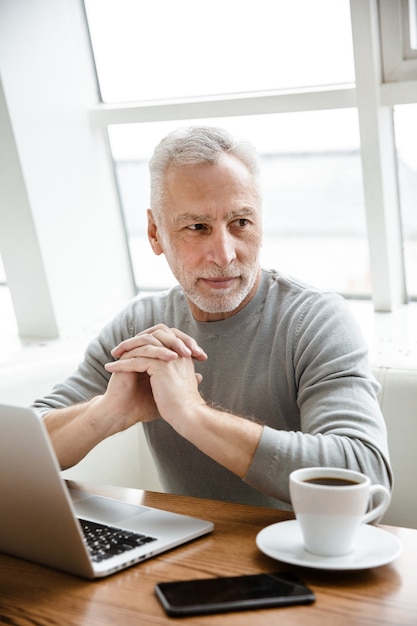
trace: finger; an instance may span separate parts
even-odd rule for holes
[[[192,357],[197,360],[205,360],[208,358],[207,355],[203,349],[196,341],[194,338],[181,331],[178,329],[172,328],[171,330],[175,333],[177,337],[183,341],[186,346],[190,349]]]
[[[161,323],[140,333],[134,337],[123,341],[111,351],[112,356],[119,359],[123,353],[130,351],[145,344],[162,345],[174,351],[180,356],[191,356],[197,360],[206,360],[207,356],[203,349],[197,343],[194,339],[185,333],[174,328],[169,328]]]
[[[152,328],[153,335],[165,342],[165,338],[174,336],[184,344],[190,351],[190,355],[197,360],[207,360],[207,355],[203,349],[194,338],[182,331],[174,327],[170,328],[162,324],[160,324]],[[172,339],[171,347],[180,346],[181,344]],[[188,354],[184,355],[188,357]]]
[[[131,355],[133,352],[136,355],[145,355],[154,358],[170,359],[172,354],[183,357],[191,357],[191,350],[186,346],[179,339],[160,334],[158,337],[154,334],[150,334],[146,333],[129,339],[124,341],[111,351],[112,356],[116,359]]]
[[[111,354],[116,358],[120,358],[124,353],[129,352],[136,349],[146,345],[163,346],[162,342],[155,337],[152,333],[145,332],[140,334],[123,341],[117,346],[111,350]]]
[[[126,359],[122,359],[115,361],[107,363],[104,366],[107,371],[112,373],[133,372],[142,373],[146,372],[149,366],[149,359],[141,359],[137,357]]]
[[[164,345],[175,351],[180,356],[188,357],[192,355],[192,351],[185,341],[174,332],[174,330],[164,328],[153,331],[152,336],[158,340]],[[187,335],[184,336],[189,339]]]
[[[119,359],[114,359],[117,361],[124,361],[134,359],[143,359],[160,360],[166,362],[172,361],[178,358],[178,353],[162,345],[155,345],[147,344],[131,350],[123,352]]]
[[[163,342],[173,340],[172,347],[181,345],[172,338],[175,337],[179,339],[188,347],[193,357],[200,360],[205,360],[207,356],[203,349],[198,344],[193,337],[178,329],[173,327],[170,328],[164,324],[157,324],[135,335],[139,337],[143,335],[152,335],[161,339]],[[189,356],[188,352],[185,356]]]

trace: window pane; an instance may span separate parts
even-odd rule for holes
[[[359,141],[356,112],[352,110],[329,111],[189,121],[186,125],[201,123],[224,126],[234,133],[249,139],[255,144],[261,154],[264,197],[262,265],[291,274],[304,281],[348,295],[370,296],[369,264],[359,151]],[[175,281],[167,268],[165,258],[152,255],[146,234],[146,209],[149,205],[148,161],[155,146],[166,133],[185,123],[173,122],[117,126],[109,128],[109,136],[117,171],[137,285],[142,289],[161,288],[172,285]]]
[[[413,299],[417,298],[417,181],[417,105],[398,106],[395,109],[395,127],[401,204],[404,241],[404,249],[407,287],[409,294]]]
[[[103,101],[110,102],[152,100],[282,89],[354,82],[354,75],[349,0],[236,0],[201,2],[193,0],[154,0],[145,3],[135,0],[85,0],[88,19]]]

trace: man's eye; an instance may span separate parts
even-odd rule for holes
[[[236,222],[239,227],[244,227],[248,225],[249,224],[249,220],[246,218],[239,218]]]
[[[205,228],[204,224],[200,223],[195,223],[197,224],[192,224],[187,227],[189,229],[195,231],[200,231],[204,229]]]

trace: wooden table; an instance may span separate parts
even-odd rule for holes
[[[213,533],[105,579],[90,582],[34,564],[0,554],[0,623],[19,625],[100,626],[157,625],[177,623],[206,625],[213,624],[244,626],[271,626],[275,624],[314,626],[386,625],[395,626],[417,625],[417,530],[391,527],[383,527],[398,536],[404,547],[402,555],[392,564],[369,570],[345,572],[328,572],[285,565],[262,554],[255,545],[255,536],[265,526],[292,517],[287,513],[270,509],[120,488],[91,486],[71,483],[76,487],[129,502],[162,508],[215,521],[215,529]],[[294,571],[316,592],[316,602],[311,605],[175,619],[167,617],[154,594],[156,582],[273,571]]]

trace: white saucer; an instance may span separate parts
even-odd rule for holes
[[[368,524],[362,525],[359,530],[352,553],[341,557],[323,557],[307,552],[304,548],[300,526],[297,520],[291,520],[270,525],[258,533],[256,543],[259,549],[268,556],[286,563],[307,567],[328,570],[356,570],[382,566],[396,559],[402,553],[402,544],[394,535],[379,528]]]

